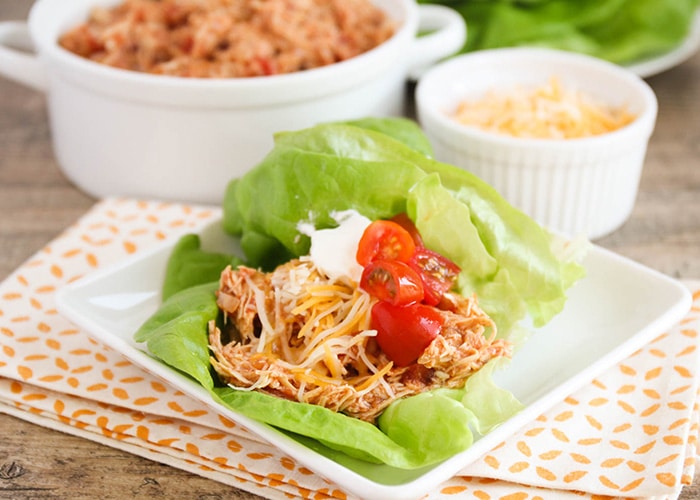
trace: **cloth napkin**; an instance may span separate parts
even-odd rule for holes
[[[220,214],[217,208],[113,198],[99,201],[88,213],[10,275],[0,286],[0,411],[37,424],[83,437],[207,477],[268,498],[353,498],[349,493],[328,482],[246,430],[171,387],[98,342],[56,313],[54,294],[61,287],[99,268],[106,267],[163,241],[194,231]],[[598,498],[602,495],[618,497],[677,498],[683,486],[693,482],[698,436],[698,382],[700,378],[700,282],[686,282],[695,299],[689,314],[678,324],[520,430],[424,498],[523,498]]]

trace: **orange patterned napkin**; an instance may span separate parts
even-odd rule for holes
[[[107,198],[0,284],[0,411],[45,426],[90,439],[208,477],[269,498],[351,498],[350,494],[326,481],[239,426],[165,384],[76,328],[54,310],[54,294],[58,288],[96,269],[106,267],[159,242],[193,231],[220,214],[216,208]],[[694,307],[682,322],[544,414],[424,498],[547,498],[594,498],[598,495],[674,498],[693,478],[698,434],[698,391],[700,352],[697,345],[700,328],[700,282],[686,283],[694,293]]]

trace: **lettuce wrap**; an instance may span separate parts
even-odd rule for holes
[[[483,309],[495,320],[500,336],[510,338],[517,322],[529,317],[536,326],[545,324],[564,307],[567,289],[584,274],[581,265],[559,258],[553,236],[502,198],[496,191],[469,172],[432,160],[430,144],[416,124],[406,119],[368,119],[351,122],[324,124],[304,130],[277,134],[270,154],[246,175],[229,182],[223,208],[223,228],[239,240],[244,256],[214,255],[210,266],[196,236],[186,235],[175,247],[168,264],[166,283],[167,295],[161,307],[135,334],[135,341],[146,342],[151,354],[198,381],[219,403],[259,421],[272,425],[321,453],[357,471],[366,471],[369,463],[395,470],[414,470],[436,464],[469,447],[476,435],[487,432],[520,410],[522,405],[507,391],[495,386],[490,374],[504,361],[496,358],[469,378],[463,389],[438,389],[393,402],[374,425],[315,405],[294,402],[259,392],[234,389],[220,383],[209,363],[207,323],[214,319],[225,329],[215,303],[216,278],[226,264],[239,262],[268,269],[309,252],[310,239],[299,231],[300,223],[313,223],[317,229],[336,226],[332,212],[353,209],[373,220],[407,212],[418,228],[426,245],[450,258],[462,268],[457,285],[460,294],[476,293]]]
[[[424,136],[415,123],[401,119],[372,119],[368,128],[365,120],[343,123],[325,124],[299,131],[277,134],[272,152],[243,178],[230,181],[224,201],[224,229],[241,239],[241,245],[247,259],[252,265],[270,269],[294,257],[308,253],[311,240],[297,230],[300,221],[311,221],[318,229],[336,226],[331,212],[353,209],[372,220],[386,218],[404,212],[414,221],[427,246],[451,259],[462,268],[459,285],[462,295],[476,293],[481,305],[496,322],[502,335],[506,335],[513,324],[529,313],[536,327],[542,326],[564,307],[566,289],[583,274],[577,263],[561,261],[552,250],[553,236],[525,214],[511,205],[489,185],[469,172],[434,160],[424,149]],[[414,148],[411,141],[414,135],[422,147]]]
[[[689,34],[700,0],[455,0],[419,0],[419,3],[446,5],[458,11],[464,18],[468,26],[468,38],[461,52],[513,46],[535,46],[580,52],[620,64],[630,64],[665,53],[677,47]]]

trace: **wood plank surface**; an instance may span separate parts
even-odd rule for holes
[[[677,278],[700,278],[700,54],[672,70],[647,79],[659,98],[659,114],[655,132],[650,143],[638,199],[632,216],[622,228],[596,243]],[[6,415],[0,415],[0,498],[25,499],[137,498],[252,499],[254,495],[90,441],[43,428]],[[0,77],[0,279],[5,277],[91,207],[95,200],[72,186],[62,174],[52,152],[44,95]],[[31,0],[1,0],[0,19],[25,19]],[[681,499],[700,498],[700,481],[684,489]]]

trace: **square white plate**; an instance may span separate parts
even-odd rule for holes
[[[214,402],[206,391],[196,383],[149,356],[144,346],[133,341],[133,333],[158,308],[166,264],[175,240],[138,255],[111,268],[96,272],[60,290],[57,296],[57,307],[62,314],[103,343],[120,352],[132,361],[218,412],[246,427],[312,470],[332,481],[347,491],[367,500],[392,498],[396,500],[418,498],[452,476],[548,409],[594,378],[607,368],[627,357],[680,320],[690,308],[691,296],[687,289],[675,280],[601,248],[592,246],[584,262],[588,275],[571,289],[565,310],[545,327],[538,330],[516,354],[508,367],[496,374],[496,382],[513,393],[525,406],[524,410],[485,436],[477,439],[472,447],[439,464],[421,469],[408,471],[341,458],[311,444],[297,440],[273,428],[240,415]],[[236,242],[223,233],[218,220],[201,230],[202,247],[208,250],[237,253]]]

